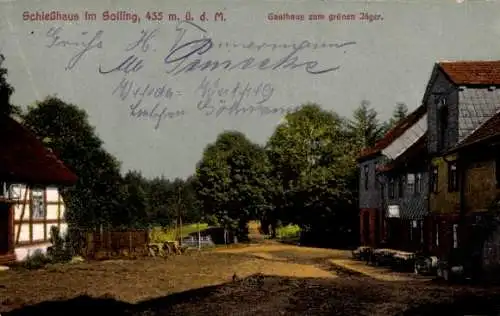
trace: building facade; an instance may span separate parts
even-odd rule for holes
[[[358,159],[360,170],[359,202],[360,214],[360,236],[362,245],[376,247],[394,245],[401,240],[400,236],[402,231],[411,235],[408,219],[416,217],[420,218],[427,208],[420,201],[419,196],[407,193],[407,174],[406,169],[400,167],[407,164],[409,155],[421,154],[422,145],[427,123],[425,107],[421,106],[390,130],[386,134],[374,147],[363,150]],[[426,174],[419,171],[417,175],[419,183],[418,188],[425,185]],[[410,174],[410,182],[415,180]]]
[[[464,250],[470,254],[475,228],[498,197],[500,190],[499,146],[500,142],[500,61],[457,61],[453,62],[438,62],[434,66],[423,97],[422,105],[392,130],[374,148],[364,150],[360,157],[360,228],[367,227],[362,215],[365,206],[371,210],[378,209],[384,219],[383,232],[378,238],[391,248],[425,252],[443,258]],[[364,174],[371,175],[369,168],[365,170],[367,152],[377,159],[371,163],[376,165],[377,191],[361,193],[361,189],[374,187],[365,186]],[[371,240],[363,245],[375,245]]]

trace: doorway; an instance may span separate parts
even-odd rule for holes
[[[10,237],[9,239],[10,229],[9,230],[10,223],[10,205],[6,203],[0,202],[0,255],[8,253],[10,249],[9,250]]]

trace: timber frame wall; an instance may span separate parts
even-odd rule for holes
[[[57,226],[61,231],[65,229],[64,224],[64,203],[57,188],[49,187],[30,187],[23,185],[16,185],[10,190],[15,197],[14,210],[14,244],[15,248],[39,245],[50,243],[50,230],[52,226]],[[41,209],[43,210],[39,216],[35,216],[35,210],[34,203],[42,203]]]

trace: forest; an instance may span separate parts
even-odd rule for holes
[[[185,223],[201,222],[222,227],[235,233],[241,241],[246,239],[249,220],[261,220],[263,232],[274,237],[277,228],[291,223],[301,227],[303,242],[333,245],[356,241],[358,234],[358,175],[356,157],[361,149],[372,145],[409,112],[405,103],[396,103],[391,119],[381,121],[377,112],[367,100],[361,100],[359,105],[354,105],[352,117],[346,118],[317,104],[305,103],[292,113],[287,114],[264,145],[254,143],[241,132],[232,130],[224,131],[212,143],[208,144],[194,169],[194,173],[185,179],[171,179],[161,175],[150,179],[143,176],[139,170],[122,170],[119,159],[108,152],[89,120],[87,113],[79,107],[51,95],[28,106],[13,105],[9,100],[15,89],[8,83],[7,70],[0,67],[0,115],[11,115],[34,132],[78,177],[77,185],[62,190],[67,208],[67,220],[71,227],[78,229],[92,229],[101,226],[131,229],[172,226],[180,219]]]

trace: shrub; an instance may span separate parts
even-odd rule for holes
[[[50,236],[51,234],[50,240],[52,244],[47,250],[47,255],[52,263],[69,262],[73,256],[73,253],[70,241],[67,234],[64,239],[61,235],[59,228],[55,226],[51,226]]]
[[[22,266],[28,269],[38,269],[43,267],[50,263],[58,263],[67,262],[71,260],[73,256],[72,248],[70,246],[70,242],[68,237],[64,238],[60,235],[60,231],[58,227],[52,225],[50,233],[50,241],[52,244],[52,246],[48,247],[46,253],[39,249],[36,250],[30,255],[22,262]]]
[[[22,262],[22,266],[28,269],[38,269],[43,267],[47,264],[51,262],[50,258],[41,250],[37,249],[33,252],[34,253],[30,255]]]

